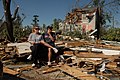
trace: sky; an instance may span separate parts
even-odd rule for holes
[[[33,15],[38,15],[39,17],[38,16],[39,22],[38,21],[39,25],[45,24],[48,25],[52,24],[53,20],[53,19],[57,18],[55,19],[60,19],[64,20],[67,13],[71,11],[71,9],[75,6],[76,0],[12,0],[11,5],[11,13],[13,14],[15,9],[18,4],[20,8],[19,9],[19,14],[21,15],[22,13],[25,14],[26,18],[24,20],[22,24],[25,25],[31,25],[33,19]],[[3,6],[1,5],[2,3],[2,1],[0,1],[0,18],[2,17],[3,13]],[[82,0],[82,2],[80,2],[81,6],[84,4],[86,4],[91,0]]]
[[[24,20],[22,24],[25,26],[27,25],[31,25],[33,19],[33,15],[38,15],[39,17],[38,16],[39,21],[38,23],[41,27],[44,24],[49,25],[53,23],[53,19],[60,19],[64,20],[67,13],[71,11],[71,8],[72,10],[75,6],[77,0],[10,0],[12,1],[11,4],[11,13],[13,14],[15,9],[18,4],[20,8],[19,7],[19,12],[18,12],[21,16],[21,14],[25,14],[26,18]],[[92,0],[79,0],[78,6],[81,7],[89,3]],[[3,9],[2,0],[0,0],[0,18],[4,15],[3,13]]]

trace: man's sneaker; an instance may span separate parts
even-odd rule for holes
[[[59,55],[59,59],[61,60],[65,60],[63,56],[64,55]]]
[[[33,62],[32,67],[35,67],[35,64]]]
[[[26,58],[29,60],[31,60],[32,56],[33,55],[30,55]]]
[[[64,55],[60,55],[59,57],[60,61],[64,62],[65,64],[66,61],[64,57],[62,56]]]
[[[47,62],[49,67],[50,65],[51,67],[51,62]]]
[[[57,53],[59,51],[55,48],[53,48],[54,52]]]
[[[39,59],[38,61],[37,59],[37,63],[40,63]]]

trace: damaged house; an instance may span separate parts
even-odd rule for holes
[[[60,25],[59,29],[66,31],[74,31],[79,30],[83,33],[85,33],[93,31],[100,28],[98,27],[100,26],[95,26],[98,25],[98,18],[99,20],[98,12],[98,8],[94,7],[95,8],[82,8],[84,9],[78,8],[72,9],[72,11],[67,14],[63,23],[60,23]]]

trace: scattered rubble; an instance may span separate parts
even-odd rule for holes
[[[57,46],[62,48],[63,55],[65,59],[65,62],[61,61],[57,62],[59,63],[52,66],[53,67],[48,67],[44,61],[42,65],[40,68],[35,68],[31,67],[31,65],[30,61],[21,62],[16,63],[15,60],[26,56],[26,53],[28,56],[30,52],[31,52],[29,48],[29,44],[22,43],[8,44],[7,46],[3,47],[0,48],[0,52],[1,60],[3,64],[3,69],[2,68],[2,64],[0,64],[1,69],[0,76],[1,78],[3,75],[3,79],[5,77],[4,75],[6,74],[11,75],[15,77],[20,80],[113,80],[116,78],[120,79],[120,57],[119,46],[107,45],[99,43],[92,43],[88,41],[69,41],[65,42],[60,42],[56,43]],[[113,50],[112,55],[109,51],[109,50]],[[105,53],[104,50],[107,50]],[[3,74],[2,75],[2,70],[3,70]],[[98,49],[95,49],[96,48]],[[108,54],[107,52],[108,51]]]

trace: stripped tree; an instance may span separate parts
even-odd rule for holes
[[[3,1],[4,13],[5,17],[5,21],[7,29],[8,34],[7,35],[8,39],[10,42],[14,42],[15,38],[14,40],[13,31],[13,22],[12,24],[13,20],[15,20],[17,12],[18,12],[19,7],[18,5],[15,11],[13,16],[12,17],[10,8],[11,0],[1,0]]]

